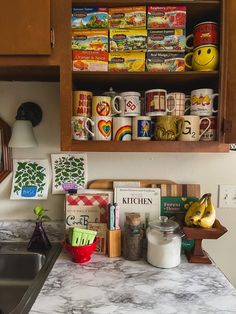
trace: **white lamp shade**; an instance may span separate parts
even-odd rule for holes
[[[20,148],[25,148],[36,147],[38,144],[34,134],[32,125],[31,121],[27,120],[16,120],[13,126],[11,139],[10,140],[8,145],[9,147]]]

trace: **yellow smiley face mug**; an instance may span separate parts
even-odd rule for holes
[[[197,47],[199,48],[194,49],[194,51],[187,54],[186,53],[185,60],[185,66],[190,69],[194,71],[213,71],[217,69],[219,61],[219,53],[217,47],[218,46],[210,45],[206,45],[202,46]]]

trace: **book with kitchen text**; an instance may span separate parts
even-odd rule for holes
[[[115,188],[114,196],[114,200],[120,207],[120,225],[123,230],[124,227],[125,213],[129,213],[134,212],[140,213],[141,221],[147,227],[147,221],[150,221],[159,218],[160,214],[160,188]]]

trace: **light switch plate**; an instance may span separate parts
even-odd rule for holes
[[[226,184],[228,185],[219,185],[219,189],[218,206],[220,208],[236,208],[236,185],[232,185]]]

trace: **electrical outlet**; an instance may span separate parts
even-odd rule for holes
[[[236,185],[219,185],[219,190],[218,207],[221,208],[236,208]]]

